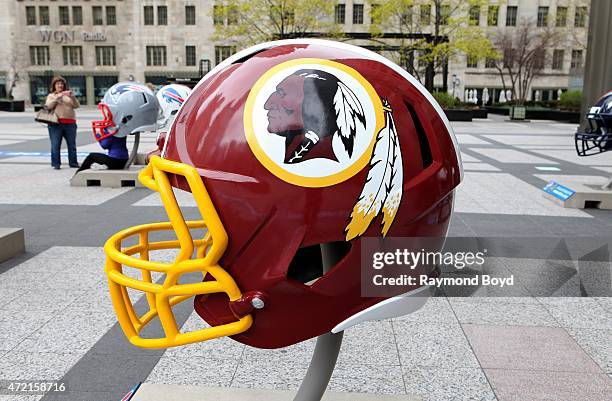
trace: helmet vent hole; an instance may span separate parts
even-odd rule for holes
[[[405,101],[405,104],[410,114],[416,130],[420,148],[420,152],[422,157],[422,164],[424,170],[433,163],[433,159],[431,150],[429,142],[426,134],[422,124],[415,110],[409,102]]]
[[[133,117],[132,115],[126,115],[128,116],[124,116],[121,121],[124,125],[125,124],[130,121]]]
[[[289,266],[287,274],[287,278],[294,280],[306,285],[313,285],[319,279],[324,276],[323,269],[323,259],[321,251],[321,243],[315,245],[299,248]],[[338,260],[343,259],[350,250],[351,246],[350,242],[341,241],[332,243],[335,251],[334,257]]]

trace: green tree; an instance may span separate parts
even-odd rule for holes
[[[308,36],[315,33],[331,37],[336,37],[341,35],[340,27],[334,23],[333,15],[334,11],[334,3],[326,0],[228,0],[215,6],[211,11],[215,24],[215,30],[212,39],[216,41],[221,40],[234,43],[243,47],[267,41]]]
[[[393,43],[383,42],[394,49],[400,64],[407,65],[410,72],[425,85],[428,90],[433,91],[434,78],[438,69],[443,68],[443,85],[446,89],[448,73],[447,69],[448,61],[461,54],[477,59],[498,57],[484,30],[479,26],[481,20],[487,21],[487,13],[490,0],[370,0],[371,19],[370,32],[374,40],[380,43],[388,34],[399,34]],[[418,68],[411,68],[416,60]],[[495,5],[500,5],[496,0]]]

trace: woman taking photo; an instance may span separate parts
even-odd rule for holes
[[[45,107],[54,111],[58,118],[58,124],[49,124],[48,128],[51,145],[51,164],[54,169],[60,169],[61,162],[60,153],[62,138],[66,140],[68,151],[69,165],[73,168],[79,168],[76,152],[76,130],[77,130],[75,109],[79,107],[79,103],[73,92],[69,90],[66,80],[62,77],[57,76],[52,79],[50,92],[46,100]]]

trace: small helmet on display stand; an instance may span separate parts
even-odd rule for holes
[[[588,124],[584,132],[577,132],[575,135],[575,142],[576,150],[579,156],[589,156],[605,152],[612,149],[612,91],[609,92],[602,96],[594,106],[589,109],[586,116]]]
[[[113,135],[119,138],[139,132],[150,131],[154,131],[157,126],[157,119],[159,111],[159,104],[153,92],[146,86],[138,83],[130,82],[122,82],[114,85],[108,90],[102,100],[98,105],[98,109],[103,113],[103,120],[92,121],[92,127],[95,139],[99,141],[105,138]]]
[[[149,348],[172,347],[229,335],[241,343],[262,348],[283,347],[331,332],[336,333],[361,322],[399,316],[415,310],[409,303],[427,287],[417,283],[397,290],[387,296],[365,296],[362,291],[362,240],[370,236],[376,243],[385,237],[433,237],[442,244],[450,227],[455,189],[463,178],[459,148],[447,117],[429,92],[405,70],[380,55],[357,46],[325,40],[299,39],[260,44],[242,51],[220,63],[199,82],[181,108],[161,145],[161,156],[154,156],[138,178],[145,186],[159,193],[170,221],[130,227],[112,236],[105,244],[107,274],[112,299],[120,325],[132,345]],[[182,332],[173,308],[182,301],[190,302],[203,321],[201,330]],[[179,189],[190,192],[201,215],[195,220],[186,220],[173,192]],[[148,337],[143,327],[157,319],[165,333],[159,337]],[[141,316],[133,305],[136,293],[146,294],[147,311]],[[156,251],[171,249],[176,253],[171,262],[159,260]],[[338,251],[330,264],[320,249],[330,247]],[[201,280],[194,281],[190,273],[197,273]]]
[[[160,106],[160,109],[157,126],[158,129],[169,129],[171,123],[179,109],[191,92],[190,88],[184,85],[176,84],[170,84],[163,87],[155,94]]]

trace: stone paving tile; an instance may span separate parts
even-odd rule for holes
[[[189,192],[177,189],[174,189],[175,196],[179,205],[182,207],[197,207],[194,196]],[[133,204],[133,206],[149,206],[162,207],[163,205],[161,201],[160,195],[157,193],[153,193],[148,196]]]
[[[113,401],[118,400],[120,396],[112,392],[99,392],[83,391],[79,392],[73,391],[69,391],[61,394],[49,394],[45,395],[44,401]],[[125,393],[126,393],[130,390],[126,390]]]
[[[12,302],[17,298],[21,296],[26,290],[22,288],[4,288],[0,287],[0,309],[5,309],[4,306]]]
[[[205,358],[197,356],[189,356],[188,358],[178,357],[163,356],[147,378],[145,382],[154,383],[176,384],[193,385],[203,385],[217,387],[228,387],[239,363],[238,359],[219,359]]]
[[[515,276],[528,290],[534,296],[575,296],[580,294],[579,281],[572,278],[578,274],[576,262],[569,260],[518,259],[506,259],[505,262],[508,268]]]
[[[246,347],[242,356],[242,361],[245,361],[251,364],[261,363],[266,364],[291,364],[293,363],[297,365],[308,366],[312,357],[314,351],[316,340],[312,339],[283,348],[273,349],[260,349],[252,347]]]
[[[362,363],[349,364],[345,364],[339,361],[333,373],[328,387],[328,391],[365,393],[376,394],[406,394],[402,376],[402,368],[398,365],[374,365]]]
[[[212,340],[188,345],[180,347],[175,347],[167,349],[165,353],[165,357],[189,357],[193,356],[205,358],[218,359],[228,358],[229,359],[237,359],[241,357],[246,346],[228,337],[223,337]],[[197,313],[193,312],[182,327],[180,332],[184,333],[210,327],[205,321],[201,319]]]
[[[429,368],[423,367],[403,366],[404,379],[407,393],[423,396],[423,401],[496,401],[496,398],[482,370],[478,368]]]
[[[0,331],[0,350],[8,351],[12,349],[22,341],[41,327],[53,317],[37,311],[0,310],[0,327],[3,327]]]
[[[300,359],[293,361],[290,359],[277,359],[263,363],[258,359],[242,359],[239,364],[231,383],[231,387],[248,388],[293,390],[298,388],[302,380],[306,373],[309,361],[305,363]]]
[[[88,259],[105,260],[105,254],[102,247],[68,246],[54,246],[40,253],[36,256],[45,259]]]
[[[50,353],[22,352],[12,351],[5,354],[0,361],[0,377],[6,380],[14,379],[27,380],[59,380],[69,368],[80,358],[80,354],[69,353],[70,350],[66,350],[67,353]]]
[[[40,291],[27,291],[4,306],[3,309],[7,310],[24,311],[37,311],[46,314],[54,314],[61,311],[75,302],[80,297],[87,293],[81,290],[75,291],[71,291],[50,289],[45,289]]]
[[[528,326],[559,326],[557,322],[542,305],[533,302],[521,303],[517,301],[523,298],[517,298],[515,302],[508,302],[508,298],[471,298],[467,299],[453,298],[449,298],[450,303],[460,323],[464,324],[501,325]]]
[[[116,316],[111,312],[104,314],[89,311],[67,310],[66,312],[54,317],[36,332],[29,336],[14,349],[15,351],[26,352],[30,351],[42,353],[63,353],[68,351],[82,354],[89,350],[116,322]]]
[[[431,297],[423,307],[413,313],[396,318],[392,321],[399,322],[431,323],[445,324],[449,324],[453,325],[458,323],[457,319],[446,297]]]
[[[460,367],[478,367],[478,363],[472,350],[459,325],[404,322],[393,322],[400,359],[402,366],[435,367],[453,368]]]
[[[341,348],[338,360],[338,365],[359,365],[363,364],[376,365],[386,365],[388,366],[400,364],[399,357],[392,326],[390,321],[380,321],[376,322],[366,322],[350,328],[345,331]]]
[[[17,395],[0,395],[0,401],[37,401],[39,400],[44,396],[40,395],[23,395],[25,396]]]
[[[501,171],[500,169],[492,165],[485,163],[464,163],[463,166],[465,171],[485,171],[496,172]]]
[[[602,373],[598,366],[592,360],[563,329],[550,327],[500,326],[476,325],[467,324],[462,326],[482,368],[501,369],[537,370],[596,373]]]
[[[538,298],[539,301],[563,327],[582,328],[596,328],[612,330],[612,311],[604,309],[597,300],[589,298],[554,298],[551,297],[547,298]]]
[[[470,150],[497,161],[503,163],[535,164],[559,164],[553,160],[531,155],[531,154],[512,149],[488,148],[477,148],[471,147]]]
[[[600,401],[609,400],[612,393],[612,382],[605,374],[565,372],[533,371],[494,369],[485,369],[486,374],[495,392],[499,401],[549,401],[553,400],[582,401]]]
[[[542,197],[542,190],[508,173],[466,172],[464,180],[457,190],[457,199],[455,207],[455,212],[493,214],[507,214],[578,217],[591,218],[589,214],[581,210],[561,208],[556,204]],[[478,206],[483,208],[479,210],[473,207],[467,207],[476,201]],[[531,235],[538,235],[530,230]],[[507,191],[510,187],[513,191]]]
[[[76,170],[67,168],[58,171],[52,169],[48,166],[36,166],[38,170],[32,171],[31,166],[26,166],[18,164],[13,164],[7,169],[18,175],[0,179],[4,187],[8,187],[13,190],[0,192],[0,204],[24,204],[47,205],[98,205],[126,192],[132,188],[73,187],[69,185],[69,180]],[[26,167],[28,174],[18,173]]]
[[[597,329],[573,328],[569,327],[565,329],[580,346],[599,366],[605,373],[612,373],[612,331],[605,329]]]

